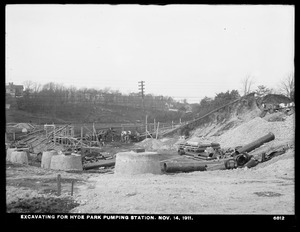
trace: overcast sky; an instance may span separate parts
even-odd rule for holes
[[[282,79],[294,70],[294,7],[287,5],[255,5],[168,5],[164,6],[120,5],[34,5],[6,5],[6,82],[22,83],[29,80],[43,84],[50,82],[60,83],[67,87],[72,86],[102,89],[106,87],[125,93],[138,92],[138,81],[145,80],[145,92],[157,95],[171,96],[176,99],[185,98],[191,103],[198,102],[206,96],[214,97],[216,93],[234,89],[241,90],[241,80],[247,75],[251,75],[255,81],[255,85],[265,85],[270,88],[276,88]]]

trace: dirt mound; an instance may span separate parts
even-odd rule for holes
[[[213,123],[213,122],[205,124],[200,127],[196,129],[192,132],[193,136],[200,137],[221,136],[220,135],[222,134],[229,130],[230,130],[236,127],[242,123],[243,121],[237,118],[233,118],[229,120],[229,121],[217,124]]]
[[[289,149],[285,154],[275,157],[272,159],[266,162],[257,165],[256,167],[252,168],[252,171],[257,174],[261,174],[269,176],[282,176],[285,178],[290,179],[294,179],[295,171],[295,160],[294,158],[295,154],[295,150],[293,149]]]
[[[256,97],[255,99],[254,92],[248,95],[215,109],[212,111],[204,115],[199,115],[199,117],[187,123],[165,133],[164,134],[165,137],[169,137],[174,135],[179,134],[183,135],[182,131],[183,132],[186,130],[192,131],[198,128],[204,128],[208,129],[207,127],[212,126],[211,131],[208,131],[205,136],[211,135],[214,133],[223,132],[219,129],[224,130],[223,126],[224,126],[228,123],[233,119],[237,119],[239,120],[246,121],[258,116],[262,113],[261,109],[258,107],[258,103]]]
[[[266,117],[263,117],[264,119],[270,122],[279,121],[284,121],[287,117],[287,115],[283,112],[278,112],[274,113],[268,113],[264,116]]]
[[[275,157],[269,161],[258,164],[257,166],[252,169],[253,170],[258,173],[263,172],[266,174],[266,173],[270,173],[275,174],[273,173],[281,174],[285,175],[285,173],[292,175],[294,174],[295,164],[294,156],[295,152],[294,149],[289,149],[285,154]]]
[[[208,119],[201,124],[197,126],[197,128],[192,132],[193,136],[201,137],[202,136],[206,137],[215,136],[219,136],[225,133],[225,132],[233,129],[244,123],[249,121],[259,116],[262,112],[260,108],[258,107],[256,99],[252,95],[247,97],[241,99],[241,100],[210,115]]]
[[[294,131],[294,115],[292,115],[287,117],[285,121],[281,121],[269,122],[262,118],[257,117],[247,122],[240,125],[232,130],[228,131],[216,139],[221,145],[223,147],[234,147],[247,144],[271,132],[275,135],[275,142],[285,141],[289,143],[293,143],[295,134]]]

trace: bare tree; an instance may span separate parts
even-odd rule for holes
[[[111,93],[111,88],[110,87],[106,87],[102,90],[103,92],[104,93]]]
[[[23,84],[25,91],[30,92],[31,92],[34,85],[34,81],[33,83],[31,80],[27,80],[23,82]]]
[[[34,82],[33,81],[33,85],[32,88],[34,93],[38,93],[41,89],[42,85],[40,83]]]
[[[242,92],[243,96],[247,95],[248,94],[252,91],[252,87],[254,83],[253,78],[252,79],[251,75],[247,75],[246,77],[242,79]]]
[[[286,96],[286,97],[293,98],[294,90],[294,73],[289,73],[285,79],[280,83],[280,87],[279,88],[280,92]]]

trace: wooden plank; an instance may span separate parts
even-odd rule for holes
[[[84,126],[91,134],[92,132],[90,129],[85,126]]]
[[[153,139],[152,135],[148,132],[150,131],[147,131],[147,134]]]

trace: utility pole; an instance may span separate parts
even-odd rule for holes
[[[145,108],[144,103],[144,83],[146,82],[143,81],[138,82],[139,84],[139,88],[142,98],[143,106],[143,110]]]

